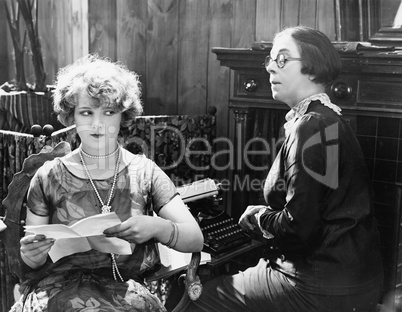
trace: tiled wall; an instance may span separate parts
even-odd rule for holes
[[[402,263],[400,264],[402,257],[396,258],[395,247],[401,253],[402,249],[399,245],[399,227],[401,226],[399,218],[399,206],[396,202],[395,185],[396,182],[402,182],[402,118],[363,116],[351,117],[352,128],[355,128],[356,134],[364,153],[369,171],[373,182],[373,189],[374,205],[378,222],[381,239],[381,245],[384,263],[385,273],[385,291],[391,292],[393,288],[389,289],[387,285],[402,284]],[[398,271],[396,275],[395,268],[396,264],[394,261],[398,263]]]
[[[398,249],[399,241],[402,241],[399,237],[399,206],[396,202],[396,182],[402,183],[402,118],[397,118],[362,115],[344,109],[343,114],[352,127],[363,150],[372,181],[374,206],[379,228],[381,243],[381,250],[383,258],[385,274],[384,287],[384,295],[389,294],[395,289],[395,285],[400,285],[402,291],[402,246]],[[248,125],[247,130],[248,135],[246,139],[257,137],[268,138],[269,142],[274,138],[279,141],[281,124],[284,120],[284,116],[287,110],[250,109],[248,116],[251,121]],[[247,202],[255,204],[263,203],[262,192],[245,194]],[[245,171],[245,173],[262,179],[266,173],[262,172]],[[401,254],[399,258],[400,268],[396,273],[397,261],[397,248]],[[270,167],[270,158],[267,163]]]

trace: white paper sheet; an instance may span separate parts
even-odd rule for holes
[[[25,231],[31,233],[44,235],[48,238],[53,238],[56,240],[49,253],[53,263],[64,257],[75,253],[88,251],[92,249],[107,253],[113,253],[123,255],[128,255],[132,253],[134,245],[122,239],[114,237],[106,237],[103,233],[106,229],[121,223],[121,221],[115,213],[115,212],[105,214],[101,214],[85,218],[69,226],[61,224],[51,224],[32,226],[25,226]]]

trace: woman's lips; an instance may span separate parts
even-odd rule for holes
[[[105,136],[102,134],[91,134],[91,136],[95,138],[99,138]]]

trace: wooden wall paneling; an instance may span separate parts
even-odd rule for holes
[[[146,50],[147,40],[146,36],[147,12],[147,1],[145,0],[134,1],[128,0],[121,0],[117,2],[116,23],[117,23],[116,36],[116,46],[117,60],[122,62],[131,70],[136,72],[139,76],[142,86],[142,100],[146,99],[147,95],[146,78],[146,69],[147,57]]]
[[[232,48],[250,48],[253,43],[257,40],[257,31],[265,35],[265,30],[257,28],[257,16],[259,13],[257,7],[257,0],[241,1],[243,0],[233,0],[233,11]],[[225,172],[220,172],[225,178],[221,180],[224,186],[223,199],[227,213],[231,214],[233,201],[232,192],[233,186],[229,183],[233,180],[234,172],[233,168],[237,155],[237,151],[232,150],[235,144],[234,139],[236,135],[235,132],[235,116],[232,109],[229,109],[227,124],[228,124],[227,128],[223,129],[226,133],[227,138],[229,138],[229,145],[224,143],[223,141],[216,145],[216,149],[219,151],[229,151],[229,154],[222,154],[217,158],[217,162],[227,164],[228,168]],[[230,69],[229,76],[230,85],[234,85],[234,72]],[[231,88],[228,96],[232,97],[235,90]],[[217,132],[220,128],[220,124],[218,119],[217,126]],[[246,207],[240,207],[243,211]],[[229,182],[225,184],[225,180]]]
[[[62,43],[64,54],[64,63],[60,66],[64,66],[70,64],[74,61],[72,44],[74,44],[74,39],[72,36],[72,23],[71,0],[67,0],[57,4],[61,6],[61,12],[62,16],[61,20],[64,26],[60,30],[58,34],[58,40],[64,42]]]
[[[71,5],[70,0],[63,1],[56,1],[55,11],[56,15],[55,20],[57,21],[56,25],[55,34],[57,46],[57,62],[59,67],[63,67],[73,62],[73,57],[71,45],[73,44],[70,25],[69,21],[71,21]]]
[[[7,58],[6,63],[8,63],[8,76],[6,80],[6,81],[10,81],[16,78],[15,64],[14,57],[14,53],[13,44],[9,27],[5,19],[4,21],[4,25],[6,25],[5,31],[6,37],[3,38],[6,40],[5,48],[7,49],[6,56]],[[8,0],[2,0],[1,1],[5,2]],[[4,18],[7,18],[6,17],[4,14]],[[3,12],[5,14],[5,9]],[[3,3],[0,4],[3,5]]]
[[[34,84],[35,82],[35,77],[31,50],[30,43],[28,35],[26,35],[25,47],[26,51],[24,56],[25,74],[26,78],[26,82],[29,84]],[[21,13],[20,20],[20,36],[22,42],[26,25]],[[39,0],[38,6],[39,10],[38,15],[40,20],[43,17],[42,12],[43,7]],[[35,8],[33,8],[32,11],[33,16],[35,16]],[[11,1],[9,2],[15,3],[18,1]],[[40,23],[42,21],[39,21],[39,25]]]
[[[207,94],[208,98],[207,102],[208,107],[214,106],[217,110],[216,114],[217,126],[216,136],[218,139],[214,147],[218,151],[229,149],[227,144],[221,144],[221,138],[227,139],[227,135],[229,111],[228,106],[230,82],[230,69],[221,66],[215,55],[212,51],[213,47],[231,47],[231,34],[233,15],[233,0],[210,0],[210,7],[211,16],[210,25],[210,37],[208,63]],[[223,155],[215,158],[213,165],[216,170],[216,178],[219,179],[226,177],[224,169],[228,162],[226,153]]]
[[[56,47],[56,60],[57,64],[61,67],[67,64],[69,60],[66,56],[66,45],[64,31],[64,24],[65,26],[63,10],[65,9],[64,6],[68,1],[63,1],[61,3],[56,1],[54,9],[54,15],[55,25],[53,29],[56,39],[54,43]]]
[[[281,30],[285,27],[292,26],[297,26],[299,23],[300,1],[301,0],[294,0],[290,1],[283,1],[281,5]]]
[[[361,18],[360,14],[362,14],[359,7],[362,0],[336,0],[337,8],[339,11],[339,18],[337,18],[336,23],[337,28],[339,28],[338,34],[336,40],[341,41],[356,41],[363,40],[363,31],[361,23]]]
[[[209,28],[209,18],[208,13],[209,1],[185,0],[187,1],[179,1],[179,47],[178,86],[178,113],[193,115],[205,114],[207,110],[206,106],[207,88],[207,67],[209,48],[208,42]]]
[[[179,24],[179,0],[148,0],[147,48],[146,46],[147,64],[146,78],[147,84],[147,96],[146,111],[150,114],[178,114],[178,46]]]
[[[89,31],[90,35],[89,42],[89,51],[92,53],[96,53],[102,56],[108,57],[115,62],[117,53],[116,26],[116,0],[88,0],[89,20]]]
[[[276,33],[280,30],[281,26],[281,16],[282,0],[272,0],[268,1],[264,0],[256,0],[256,41],[271,41]],[[295,1],[291,0],[289,1]]]
[[[256,0],[250,0],[246,1],[238,0],[233,0],[233,13],[232,20],[233,28],[231,36],[231,45],[226,47],[239,48],[250,48],[252,44],[256,41]]]
[[[42,51],[43,63],[46,74],[46,83],[52,85],[55,74],[58,70],[57,57],[57,34],[54,32],[56,19],[54,15],[55,11],[55,7],[58,2],[54,2],[54,0],[40,0],[38,3],[38,30]],[[32,53],[26,53],[24,58],[25,68],[25,73],[28,83],[35,84],[35,77],[31,54]],[[21,15],[20,27],[21,31],[25,31],[25,23]],[[26,39],[26,49],[30,52],[30,43],[28,37]],[[13,71],[10,75],[10,79],[15,79],[15,72]],[[12,54],[13,49],[11,44],[9,50]],[[33,7],[33,15],[35,14],[35,10]],[[23,37],[22,32],[21,34],[21,40]]]
[[[335,4],[333,0],[321,0],[317,2],[317,28],[328,36],[331,41],[336,40],[336,34],[335,17],[336,13]]]
[[[56,3],[52,0],[43,0],[39,2],[40,8],[40,18],[38,27],[39,29],[40,39],[42,50],[43,61],[44,67],[46,74],[46,84],[53,84],[54,82],[55,76],[58,70],[57,41],[56,33],[57,21],[56,13],[55,9]]]
[[[0,67],[0,84],[4,84],[3,83],[9,80],[9,65],[8,58],[9,60],[8,53],[9,55],[8,44],[8,35],[9,31],[4,8],[4,4],[5,0],[0,0],[0,7],[2,8],[0,11]],[[12,64],[10,61],[10,65]]]
[[[228,135],[223,129],[227,129],[228,109],[229,91],[230,82],[229,75],[229,68],[220,67],[220,62],[216,59],[216,55],[211,51],[212,47],[231,47],[231,24],[233,13],[233,0],[210,0],[210,12],[211,12],[209,45],[207,86],[208,94],[208,106],[213,106],[217,108],[217,119],[220,124],[219,130],[216,135],[220,137]]]
[[[300,0],[299,19],[299,24],[315,28],[316,24],[317,2],[320,0]]]
[[[71,10],[72,14],[71,29],[73,43],[72,46],[72,57],[73,61],[89,53],[89,44],[88,11],[88,0],[71,0]]]

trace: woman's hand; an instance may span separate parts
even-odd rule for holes
[[[49,252],[51,248],[54,244],[55,240],[51,238],[47,238],[43,235],[28,235],[21,238],[20,243],[21,245],[20,250],[21,256],[24,262],[29,266],[34,269],[39,267],[45,263]]]
[[[197,222],[183,202],[181,198],[177,195],[160,209],[159,216],[149,216],[145,215],[133,216],[120,224],[106,229],[103,233],[108,237],[116,237],[121,238],[131,243],[141,244],[150,240],[154,239],[163,244],[167,244],[172,236],[173,233],[174,242],[172,248],[182,252],[194,252],[201,251],[203,247],[203,235]],[[174,224],[172,227],[172,221]]]
[[[259,230],[258,223],[256,218],[256,214],[262,209],[268,208],[266,206],[262,205],[249,205],[239,219],[239,225],[245,230],[251,232],[255,232],[257,229],[259,233],[260,232]]]
[[[158,222],[160,222],[159,218],[148,216],[143,215],[141,216],[135,216],[131,217],[125,221],[118,225],[109,228],[104,231],[104,234],[108,237],[117,237],[125,240],[131,243],[141,244],[155,237],[156,233],[156,229],[158,229]]]

